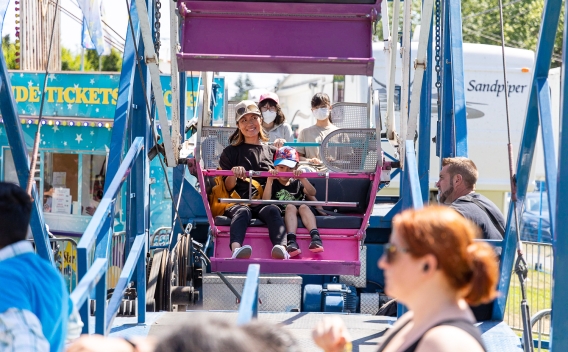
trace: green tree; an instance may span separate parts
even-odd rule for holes
[[[61,56],[62,68],[61,66],[62,71],[79,71],[81,67],[81,59],[80,55],[73,55],[71,51],[70,50],[66,48],[62,48],[61,51]]]
[[[248,94],[249,90],[254,89],[254,86],[248,74],[244,78],[242,77],[244,76],[240,75],[235,83],[235,85],[238,89],[237,93],[230,99],[233,100],[239,100],[237,101],[248,99]]]
[[[8,69],[16,69],[20,66],[16,60],[17,56],[16,57],[17,49],[15,43],[11,42],[10,35],[8,34],[2,37],[2,48],[6,63]]]
[[[511,0],[503,3],[504,34],[506,46],[527,49],[535,51],[541,25],[544,0]],[[501,36],[498,1],[480,0],[464,0],[462,4],[463,34],[464,41],[484,44],[501,45]],[[553,55],[553,66],[558,66],[561,62],[564,15],[563,10],[560,14],[560,23],[557,30]]]
[[[102,71],[111,72],[117,72],[121,71],[122,63],[122,56],[118,51],[111,47],[111,51],[110,55],[104,56],[102,58]]]
[[[541,25],[544,0],[504,0],[503,6],[504,28],[505,46],[536,51],[536,46]],[[501,37],[498,0],[463,0],[461,4],[463,41],[467,43],[477,43],[495,45],[501,45]],[[564,15],[562,11],[555,41],[552,66],[558,66],[561,62]],[[413,13],[412,17],[413,29],[420,21],[421,1],[416,0],[412,2]],[[382,23],[378,22],[376,27],[374,41],[382,41]],[[392,2],[389,2],[389,14],[392,22]],[[402,28],[402,13],[399,24]],[[403,4],[401,2],[401,12]]]
[[[118,51],[111,47],[111,54],[100,57],[96,51],[97,50],[86,50],[85,58],[85,62],[89,62],[90,67],[95,71],[99,71],[99,58],[101,71],[114,72],[118,72],[121,70],[122,62],[122,56]]]

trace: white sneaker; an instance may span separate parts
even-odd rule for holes
[[[271,255],[273,259],[279,259],[286,260],[290,258],[290,256],[285,247],[281,245],[275,245],[272,250]]]
[[[251,257],[252,253],[252,247],[249,245],[245,245],[233,251],[231,259],[248,259]]]

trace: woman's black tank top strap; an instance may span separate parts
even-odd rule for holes
[[[473,337],[481,346],[484,352],[486,349],[482,340],[481,334],[478,329],[471,322],[464,320],[446,320],[435,325],[431,327],[428,331],[436,327],[441,326],[451,326],[456,327],[464,331]],[[382,352],[390,342],[410,321],[409,320],[397,330],[392,333],[378,348],[377,352]],[[403,352],[414,352],[418,346],[422,339],[425,333],[410,346]]]

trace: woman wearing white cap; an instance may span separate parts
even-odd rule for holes
[[[253,101],[245,100],[235,106],[237,129],[229,139],[230,145],[224,149],[220,157],[219,164],[222,170],[232,170],[234,176],[225,177],[225,187],[229,193],[235,191],[243,199],[249,199],[249,182],[247,178],[247,171],[268,171],[274,168],[273,159],[276,148],[265,143],[268,139],[261,126],[262,122],[261,112]],[[275,259],[289,259],[286,247],[286,236],[284,222],[279,208],[275,205],[253,205],[249,206],[237,204],[226,208],[224,215],[231,218],[230,233],[230,244],[232,252],[232,258],[247,259],[252,256],[252,249],[250,245],[243,245],[247,229],[252,218],[260,219],[268,226],[269,234],[273,247],[271,255]],[[263,188],[251,187],[251,198],[260,198],[259,192]],[[266,182],[266,178],[253,178],[253,186],[257,181],[262,187]]]
[[[272,92],[268,92],[261,95],[259,101],[258,106],[262,113],[263,122],[262,127],[268,132],[269,142],[272,142],[277,149],[283,146],[285,142],[293,142],[294,140],[292,129],[288,123],[285,123],[285,116],[280,107],[278,95]]]

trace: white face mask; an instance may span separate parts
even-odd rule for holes
[[[328,118],[329,114],[329,109],[327,108],[318,108],[320,109],[313,110],[312,113],[315,118],[319,120],[324,120]]]
[[[275,119],[277,115],[277,112],[275,111],[267,111],[262,113],[264,122],[268,124],[272,123]]]

